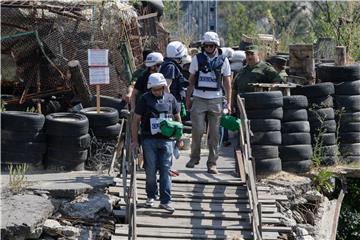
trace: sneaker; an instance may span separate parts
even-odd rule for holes
[[[148,198],[146,201],[145,205],[148,207],[153,207],[155,199],[153,198]]]
[[[186,165],[187,168],[194,168],[196,164],[197,166],[199,163],[199,161],[197,161],[189,160]]]
[[[214,174],[218,174],[218,171],[215,165],[208,167],[208,173]]]
[[[160,208],[172,213],[176,210],[168,204],[160,204],[159,207]]]

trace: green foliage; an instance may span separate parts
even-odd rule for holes
[[[348,188],[343,201],[340,215],[338,228],[337,235],[337,239],[342,240],[360,240],[360,179],[348,179],[347,184]]]
[[[30,112],[35,113],[37,111],[35,107],[30,107],[32,108],[28,107],[26,108],[26,112]]]
[[[21,192],[24,188],[26,184],[26,179],[25,175],[28,169],[29,168],[27,164],[21,164],[13,166],[14,165],[10,164],[9,169],[9,187],[12,192],[17,193]]]
[[[332,192],[332,191],[334,188],[334,184],[330,181],[334,174],[326,169],[321,169],[319,173],[312,178],[312,180],[313,184],[319,192],[327,194],[328,193]]]

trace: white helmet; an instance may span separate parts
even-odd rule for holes
[[[163,55],[161,53],[157,52],[153,52],[149,54],[148,54],[145,61],[145,66],[147,67],[151,67],[157,64],[159,64],[163,63]]]
[[[153,73],[148,77],[147,89],[150,89],[154,87],[161,86],[167,86],[167,82],[163,74],[159,73]]]
[[[220,46],[220,40],[217,33],[216,32],[212,32],[210,31],[205,33],[204,33],[203,37],[202,44],[207,43],[213,43],[217,45],[218,46]]]
[[[187,55],[187,49],[184,44],[178,41],[175,41],[171,42],[167,45],[166,54],[168,58],[181,58]]]
[[[192,61],[192,59],[190,55],[188,55],[184,56],[181,60],[181,64],[182,68],[185,64],[190,64]]]

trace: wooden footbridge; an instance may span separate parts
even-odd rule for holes
[[[179,159],[174,161],[173,166],[181,175],[172,178],[172,205],[176,210],[171,214],[162,209],[158,208],[158,200],[153,208],[145,208],[146,195],[145,190],[145,174],[140,171],[135,171],[136,165],[129,161],[129,165],[123,164],[123,178],[116,178],[116,186],[110,188],[110,192],[117,193],[125,200],[121,204],[121,210],[114,210],[115,215],[123,218],[125,223],[117,223],[111,239],[241,239],[267,239],[271,240],[280,239],[281,234],[292,230],[281,225],[281,215],[276,208],[276,201],[287,201],[287,197],[283,195],[272,195],[268,187],[256,185],[252,163],[250,159],[251,154],[249,146],[248,124],[246,115],[242,114],[242,126],[240,137],[240,150],[234,151],[235,142],[229,147],[221,147],[217,165],[220,173],[215,175],[207,173],[206,163],[207,157],[207,150],[203,148],[200,163],[193,169],[188,169],[184,167],[189,158],[190,151],[182,151]]]

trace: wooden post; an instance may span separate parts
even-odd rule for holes
[[[100,113],[100,85],[96,85],[96,107],[97,113]]]
[[[346,47],[344,46],[336,46],[335,61],[335,65],[340,66],[342,66],[346,64]]]
[[[307,82],[310,83],[314,82],[315,78],[315,65],[314,54],[313,45],[311,44],[299,44],[295,45],[289,45],[289,59],[290,75],[293,75],[306,78]]]
[[[36,81],[37,89],[37,93],[40,93],[41,91],[41,86],[40,71],[40,64],[38,64],[37,71],[37,77]],[[42,113],[41,106],[41,102],[40,99],[37,103],[37,111],[38,113]]]
[[[79,96],[84,107],[87,107],[91,106],[91,101],[92,95],[88,86],[87,81],[84,75],[79,61],[77,60],[73,60],[69,62],[68,63],[69,68],[71,75],[71,80],[72,84],[75,89],[77,95]]]

